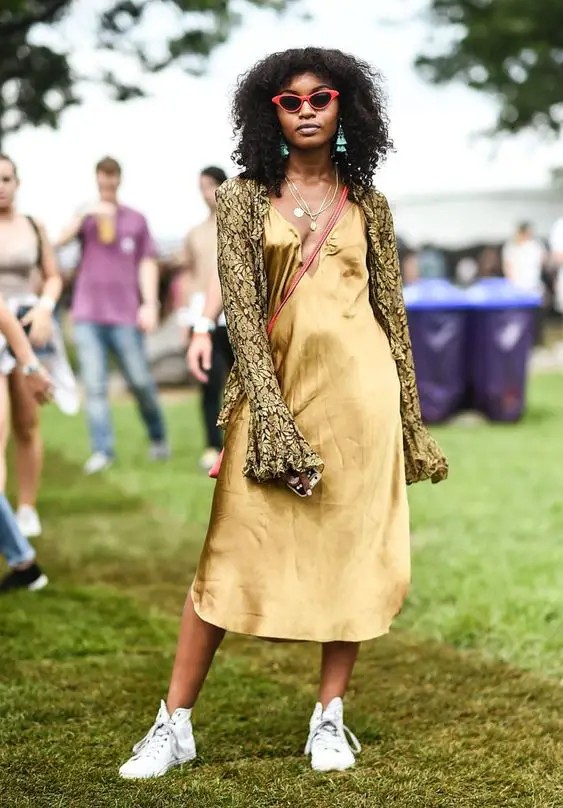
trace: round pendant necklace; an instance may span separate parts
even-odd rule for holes
[[[334,187],[330,187],[325,195],[317,212],[313,213],[297,187],[286,175],[286,181],[290,192],[297,204],[293,211],[294,216],[299,219],[306,215],[310,218],[310,230],[314,232],[317,228],[317,220],[319,216],[331,207],[335,200],[339,185],[338,167],[336,167],[336,181]]]

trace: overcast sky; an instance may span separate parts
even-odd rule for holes
[[[228,116],[230,94],[237,75],[267,53],[289,47],[312,45],[338,47],[367,59],[381,70],[386,79],[393,135],[397,149],[376,178],[376,185],[393,199],[403,195],[470,189],[542,186],[549,182],[549,167],[563,164],[563,147],[560,142],[547,144],[531,134],[495,142],[479,139],[477,133],[491,126],[495,117],[494,102],[458,85],[436,88],[423,83],[412,67],[413,59],[426,42],[431,29],[423,14],[426,0],[303,0],[298,8],[309,11],[312,18],[306,22],[296,10],[280,17],[270,12],[247,10],[244,25],[213,55],[206,76],[197,78],[172,70],[147,80],[148,98],[119,105],[108,102],[102,90],[90,89],[85,105],[66,111],[59,131],[26,129],[7,139],[5,146],[18,163],[22,180],[20,208],[45,220],[51,233],[56,234],[71,213],[94,197],[92,166],[106,152],[119,158],[125,169],[122,200],[144,211],[158,237],[178,237],[204,214],[196,189],[198,170],[209,162],[224,166],[230,173],[231,131]],[[79,44],[77,66],[84,71],[100,63],[91,46],[95,9],[107,5],[107,0],[77,0],[77,10],[63,32],[67,40]],[[162,13],[150,19],[150,36],[159,42],[159,32],[168,30],[172,20]]]

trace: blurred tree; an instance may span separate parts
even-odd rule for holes
[[[80,103],[80,82],[84,80],[99,80],[107,86],[114,100],[124,101],[145,94],[139,83],[123,82],[113,70],[107,69],[99,76],[80,76],[72,66],[72,56],[79,43],[58,48],[38,43],[42,25],[47,25],[55,31],[61,22],[75,11],[81,0],[1,0],[0,15],[0,149],[4,137],[27,124],[57,126],[62,112],[68,106]],[[146,72],[158,72],[175,63],[192,74],[201,72],[210,53],[218,45],[226,41],[233,28],[240,22],[240,14],[235,11],[233,0],[107,0],[107,9],[100,12],[96,32],[98,52],[126,56]],[[159,57],[154,57],[155,41],[148,43],[143,35],[143,26],[156,5],[175,15],[174,36],[158,42]],[[245,0],[249,5],[281,11],[296,0]]]
[[[500,103],[496,132],[517,132],[526,128],[560,133],[563,123],[563,0],[430,0],[430,12],[433,22],[451,28],[452,38],[446,47],[433,46],[430,53],[420,55],[415,62],[422,75],[434,83],[443,83],[457,79],[475,89],[494,95]]]

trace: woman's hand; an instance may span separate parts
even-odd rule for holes
[[[29,335],[29,339],[32,345],[36,347],[40,347],[46,345],[53,333],[52,316],[51,312],[47,308],[37,305],[30,309],[21,321],[23,327],[30,326]]]
[[[294,488],[300,484],[307,497],[312,495],[312,491],[308,475],[304,472],[300,473],[292,471],[287,473],[283,477],[284,481],[289,487]]]
[[[53,396],[53,383],[47,371],[41,366],[36,372],[30,374],[25,377],[26,384],[31,394],[37,403],[42,405],[51,401]]]
[[[208,382],[212,359],[212,341],[210,333],[194,333],[192,336],[186,359],[188,368],[197,381],[204,384]]]

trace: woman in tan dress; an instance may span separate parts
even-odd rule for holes
[[[359,744],[343,723],[343,700],[361,642],[386,634],[405,597],[409,581],[409,528],[406,482],[446,477],[447,463],[421,423],[391,215],[385,198],[371,187],[373,173],[390,145],[379,86],[369,66],[339,51],[309,48],[269,56],[242,79],[235,98],[234,117],[239,143],[235,156],[244,173],[220,188],[217,208],[219,269],[225,312],[236,363],[227,387],[221,423],[226,428],[225,451],[215,493],[209,529],[193,585],[187,599],[167,702],[162,704],[154,725],[119,772],[125,777],[151,777],[196,756],[190,714],[218,646],[227,630],[269,639],[304,640],[322,643],[321,682],[305,749],[314,770],[327,771],[352,767]],[[205,315],[195,326],[191,356],[209,366],[209,333],[221,308],[220,295],[210,290]],[[266,327],[292,289],[272,329]],[[315,256],[296,287],[295,280]]]

